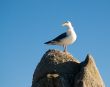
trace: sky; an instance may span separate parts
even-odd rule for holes
[[[88,53],[92,55],[93,56],[97,66],[106,86],[106,87],[110,87],[110,64],[109,60],[110,48],[110,0],[0,0],[0,87],[31,87],[33,74],[35,69],[37,65],[40,61],[43,55],[46,51],[50,49],[54,49],[63,50],[63,47],[57,46],[49,46],[44,44],[44,41],[45,42],[52,39],[58,35],[66,31],[67,29],[61,26],[65,21],[71,21],[74,27],[75,31],[77,35],[77,39],[75,43],[69,46],[68,47],[68,52],[72,54],[76,59],[80,61],[84,61]]]

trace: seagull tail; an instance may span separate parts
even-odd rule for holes
[[[56,45],[54,41],[47,41],[49,42],[45,42],[44,44]]]

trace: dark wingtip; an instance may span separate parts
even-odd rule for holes
[[[46,44],[47,44],[47,42],[43,43]]]
[[[45,42],[44,44],[48,44],[52,41],[47,41],[49,42]]]
[[[47,44],[47,42],[43,43],[46,44]]]

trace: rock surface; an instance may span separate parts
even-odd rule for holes
[[[72,56],[71,54],[56,50],[50,50],[46,52],[42,58],[40,62],[37,66],[36,68],[33,76],[32,87],[105,87],[102,79],[100,75],[93,59],[91,55],[87,55],[86,59],[84,60],[86,61],[81,62],[81,63]]]

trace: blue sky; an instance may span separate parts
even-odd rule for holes
[[[66,31],[66,28],[62,27],[61,24],[66,21],[68,20],[72,22],[73,24],[78,37],[76,42],[68,47],[68,51],[77,59],[80,61],[83,61],[88,53],[92,54],[94,58],[101,75],[106,85],[106,87],[110,87],[110,77],[109,79],[110,71],[109,73],[110,65],[109,61],[110,43],[110,1],[108,0],[55,0],[0,0],[0,70],[0,87],[30,87],[31,85],[32,80],[32,76],[36,67],[36,66],[45,52],[49,49],[56,49],[63,50],[63,48],[59,46],[49,46],[42,44],[45,42],[49,40]]]

